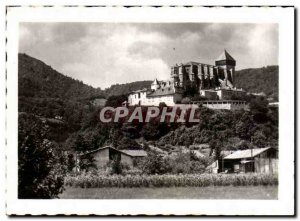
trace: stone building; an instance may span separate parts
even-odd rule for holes
[[[184,92],[192,88],[193,90],[197,91],[200,96],[206,99],[213,100],[227,100],[227,104],[231,102],[231,100],[239,100],[236,98],[242,98],[245,94],[245,90],[234,88],[234,78],[236,61],[225,49],[215,62],[215,65],[204,64],[199,62],[195,62],[191,61],[183,64],[177,64],[171,67],[171,79],[167,81],[160,81],[155,79],[151,85],[151,89],[144,89],[130,93],[127,104],[132,105],[157,106],[161,103],[165,103],[169,106],[173,106],[181,102]],[[245,108],[242,104],[241,108]]]

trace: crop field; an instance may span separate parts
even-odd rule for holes
[[[277,175],[273,174],[252,174],[201,174],[169,175],[133,175],[135,176],[127,175],[128,176],[116,175],[108,176],[102,175],[98,175],[84,174],[77,176],[66,177],[65,182],[66,187],[94,188],[109,188],[114,187],[123,188],[121,187],[130,188],[138,187],[140,188],[145,187],[149,188],[154,187],[196,187],[219,186],[270,186],[278,184],[278,179]]]
[[[67,187],[66,189],[60,196],[61,199],[263,199],[268,200],[273,199],[277,199],[278,185],[268,186],[259,186],[217,186],[195,187],[161,187],[143,188],[145,187],[137,188],[120,188],[116,187],[108,188],[81,188]]]

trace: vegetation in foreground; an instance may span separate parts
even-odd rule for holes
[[[66,177],[65,182],[66,186],[86,188],[120,187],[132,188],[135,187],[196,187],[219,186],[246,186],[269,185],[278,185],[278,179],[277,175],[267,174],[257,174],[253,173],[251,174],[185,174],[173,175],[169,174],[159,175],[110,175],[84,174],[77,176],[70,176]]]
[[[71,187],[67,187],[65,191],[59,196],[62,199],[262,199],[266,200],[271,199],[277,199],[278,193],[278,186],[241,186],[237,187],[227,186],[217,186],[219,187],[210,186],[208,187],[182,187],[160,188],[94,188],[80,189]]]

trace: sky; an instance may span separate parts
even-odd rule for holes
[[[278,65],[278,25],[270,23],[255,23],[251,24],[245,23],[63,23],[58,23],[21,23],[19,35],[19,53],[25,53],[44,62],[63,74],[82,81],[87,84],[95,87],[106,88],[113,84],[118,84],[144,80],[153,80],[157,78],[163,80],[169,79],[171,65],[193,61],[209,64],[213,64],[225,48],[237,62],[236,69],[255,68],[270,65]]]

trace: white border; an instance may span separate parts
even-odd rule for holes
[[[294,78],[294,8],[224,8],[220,7],[214,8],[205,8],[201,7],[185,8],[181,7],[171,8],[167,7],[157,8],[148,7],[138,8],[110,7],[103,8],[69,7],[56,6],[52,8],[30,7],[9,8],[7,16],[7,35],[8,41],[7,45],[8,61],[7,65],[8,75],[7,83],[8,89],[7,103],[8,107],[7,112],[7,137],[8,141],[6,150],[7,162],[7,214],[46,214],[50,215],[59,214],[78,214],[82,215],[95,214],[101,215],[112,214],[124,215],[145,214],[149,215],[162,214],[169,214],[184,215],[188,214],[201,215],[292,215],[294,207]],[[279,29],[279,97],[280,103],[279,126],[279,189],[278,200],[17,200],[17,121],[18,117],[17,108],[17,75],[18,63],[17,59],[18,43],[18,23],[25,22],[53,22],[57,21],[88,22],[197,22],[256,23],[279,23]]]

